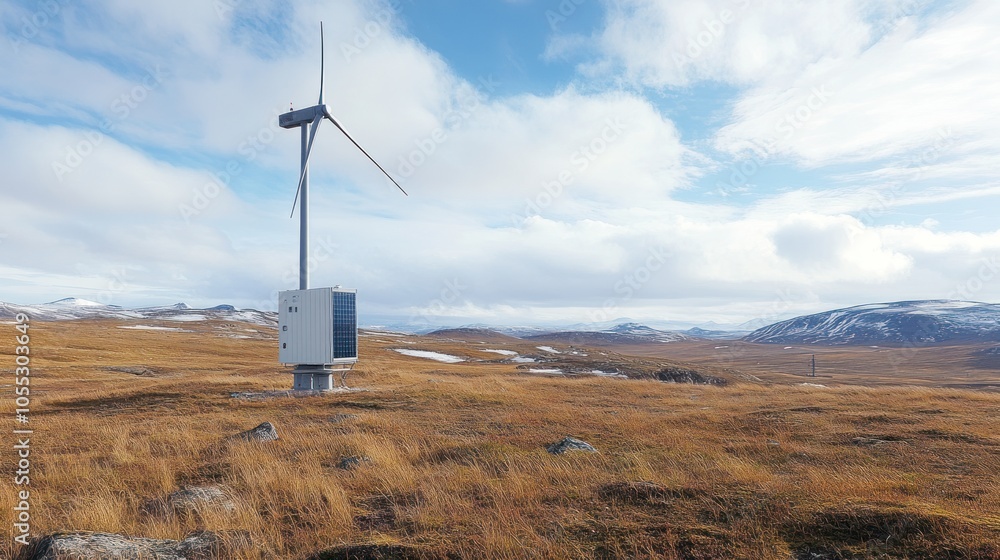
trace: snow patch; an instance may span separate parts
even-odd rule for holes
[[[558,351],[553,348],[549,346],[537,346],[536,348],[543,351],[555,354],[560,354],[563,352]]]
[[[165,316],[160,319],[178,322],[189,322],[202,321],[206,320],[205,315],[195,314],[183,315]]]
[[[527,371],[534,373],[540,373],[559,374],[563,373],[561,369],[553,368],[532,368]]]
[[[494,353],[506,356],[517,356],[518,352],[513,351],[509,350],[495,349],[481,349],[481,351],[486,352]]]
[[[424,358],[446,363],[457,363],[465,361],[464,359],[456,356],[430,351],[426,351],[407,349],[392,349],[395,351],[406,356]]]
[[[590,374],[603,377],[618,378],[626,378],[628,377],[617,372],[608,372],[600,370],[595,370],[590,371]]]

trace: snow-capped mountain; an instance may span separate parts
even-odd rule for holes
[[[120,320],[143,319],[151,319],[169,321],[192,321],[213,320],[246,322],[264,326],[275,326],[277,322],[277,314],[273,312],[264,312],[250,309],[240,310],[228,305],[222,305],[207,309],[194,309],[183,303],[170,306],[128,309],[77,298],[68,298],[48,303],[33,305],[21,305],[0,302],[0,319],[12,319],[19,313],[27,314],[32,320],[43,321],[52,321],[90,319],[116,319]]]
[[[51,321],[93,318],[132,319],[143,317],[137,311],[77,298],[67,298],[48,303],[33,305],[20,305],[0,302],[0,319],[14,318],[19,313],[27,314],[32,320]]]
[[[659,342],[671,342],[688,338],[688,337],[681,333],[673,331],[665,331],[652,328],[638,323],[631,322],[629,323],[623,323],[600,332],[611,334],[621,335],[627,337]]]
[[[711,330],[698,327],[694,327],[680,332],[691,338],[709,339],[716,340],[735,340],[749,334],[750,330]]]
[[[623,323],[604,330],[570,330],[545,333],[521,337],[531,340],[542,341],[553,341],[571,344],[623,344],[666,343],[687,339],[687,336],[679,332],[658,330],[638,323]]]
[[[182,302],[173,306],[144,308],[135,310],[147,318],[174,321],[190,321],[211,320],[236,321],[268,326],[277,326],[277,313],[259,311],[252,309],[237,309],[230,305],[221,305],[205,309],[193,309]]]
[[[896,345],[983,341],[1000,341],[1000,305],[976,302],[945,300],[926,300],[862,305],[794,318],[761,328],[744,337],[745,341],[766,343],[873,344],[892,344]]]
[[[480,323],[459,326],[455,328],[468,329],[481,329],[493,331],[498,333],[517,338],[524,338],[528,336],[551,332],[555,329],[532,326],[498,326]]]

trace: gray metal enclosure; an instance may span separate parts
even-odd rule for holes
[[[353,364],[358,361],[356,290],[328,288],[284,291],[279,293],[279,361],[284,364],[331,365]]]

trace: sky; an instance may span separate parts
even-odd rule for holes
[[[403,195],[329,123],[319,129],[311,161],[311,285],[357,287],[362,324],[501,325],[600,323],[625,318],[652,324],[733,325],[874,302],[926,299],[1000,300],[1000,14],[994,0],[475,0],[219,0],[125,1],[14,0],[0,4],[0,302],[38,303],[72,296],[127,307],[185,303],[275,309],[278,291],[298,288],[298,215],[289,218],[299,172],[300,134],[276,126],[279,113],[315,105],[319,92],[321,20],[325,26],[325,100],[333,115],[409,192]]]

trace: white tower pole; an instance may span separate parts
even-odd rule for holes
[[[309,180],[307,145],[308,141],[308,125],[304,123],[301,127],[301,140],[302,146],[301,155],[301,173],[302,179],[300,213],[300,259],[299,274],[300,278],[299,289],[304,290],[309,289],[309,272],[308,268],[309,252]],[[318,126],[317,122],[314,126]]]

